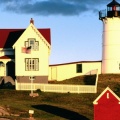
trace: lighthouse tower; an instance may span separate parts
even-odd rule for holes
[[[115,74],[116,73],[120,73],[120,4],[114,0],[112,2],[107,5],[107,13],[106,10],[102,11],[99,12],[99,18],[103,23],[103,28],[102,41],[103,39],[102,44],[102,73],[104,74],[111,73]]]

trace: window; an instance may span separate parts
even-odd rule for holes
[[[29,42],[29,46],[31,46],[31,49],[35,50],[34,49],[35,43],[35,39],[30,39]]]
[[[29,58],[26,58],[25,61],[25,70],[28,71],[38,71],[39,69],[39,59],[37,58],[31,58],[33,59]]]
[[[112,11],[112,7],[108,7],[108,11]]]
[[[117,9],[115,10],[120,11],[120,7],[119,6],[115,8]]]
[[[39,43],[40,42],[36,41],[37,40],[33,38],[29,38],[26,42],[25,40],[25,46],[26,48],[31,46],[31,49],[35,51],[38,51],[39,49]]]
[[[109,93],[107,93],[107,99],[109,99]]]
[[[82,73],[82,64],[76,64],[76,72],[78,73]]]

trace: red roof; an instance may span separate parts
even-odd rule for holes
[[[120,99],[108,86],[97,98],[93,103],[94,105],[94,120],[119,120],[120,118],[120,113],[119,115],[120,107]]]
[[[96,99],[93,103],[94,104],[98,104],[102,102],[102,103],[105,102],[106,102],[106,99],[107,101],[108,102],[107,98],[108,99],[113,99],[118,100],[116,101],[120,102],[120,99],[108,86]],[[106,94],[109,93],[109,95]]]
[[[50,45],[51,43],[51,35],[49,27],[48,29],[38,29],[38,30],[43,36],[47,41]]]
[[[25,30],[26,29],[0,29],[0,48],[11,48],[13,45],[15,43]],[[38,29],[38,30],[43,36],[47,41],[50,45],[51,43],[50,29]]]

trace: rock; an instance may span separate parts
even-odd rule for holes
[[[0,107],[0,116],[3,116],[8,115],[9,117],[10,114],[7,110],[7,109],[1,106]]]

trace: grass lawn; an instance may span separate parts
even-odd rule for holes
[[[35,112],[34,117],[38,120],[79,120],[77,119],[86,120],[93,119],[93,106],[91,102],[92,100],[93,102],[95,94],[77,94],[63,93],[65,94],[59,93],[49,93],[39,92],[39,97],[34,97],[34,98],[29,96],[29,92],[27,91],[19,91],[2,89],[1,91],[0,89],[0,97],[1,103],[0,101],[0,106],[4,106],[8,108],[9,107],[12,114],[20,114],[20,116],[10,118],[17,118],[17,120],[19,120],[23,118],[28,118],[29,116],[28,112],[31,108]]]
[[[96,94],[83,94],[59,93],[46,93],[38,91],[39,95],[38,97],[34,97],[34,98],[29,96],[30,91],[18,91],[10,89],[1,89],[0,92],[0,101],[1,99],[0,105],[10,109],[9,111],[10,111],[12,115],[19,115],[21,116],[12,117],[14,116],[7,117],[10,118],[14,118],[13,120],[16,118],[16,120],[22,120],[22,118],[28,118],[29,116],[28,111],[31,109],[35,111],[34,116],[36,120],[93,120],[93,112],[94,114],[93,106],[93,102],[102,91],[109,85],[110,88],[119,96],[120,96],[120,75],[99,75],[98,86],[98,93]]]

